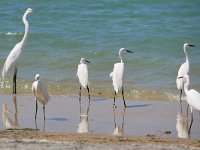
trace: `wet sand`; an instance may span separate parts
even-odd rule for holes
[[[186,115],[186,104],[183,102],[183,113],[180,112],[180,107],[178,102],[146,101],[135,101],[127,100],[128,108],[124,109],[122,100],[120,98],[116,101],[117,107],[114,112],[112,107],[113,99],[96,98],[91,100],[89,112],[87,97],[83,97],[82,101],[81,114],[80,111],[80,104],[77,95],[52,96],[50,101],[46,107],[46,121],[43,120],[43,115],[42,106],[39,104],[38,115],[36,122],[34,118],[35,112],[35,101],[33,95],[18,95],[13,99],[13,95],[1,95],[0,98],[0,111],[3,112],[0,121],[0,143],[5,143],[5,139],[10,144],[2,146],[0,148],[5,148],[13,145],[18,146],[23,143],[26,145],[37,144],[42,145],[41,142],[46,146],[53,141],[57,141],[62,142],[62,144],[58,143],[70,149],[81,148],[81,147],[86,149],[90,148],[103,149],[115,149],[113,148],[129,149],[134,147],[138,149],[145,149],[149,147],[151,149],[160,149],[164,148],[175,149],[192,149],[192,146],[200,149],[200,129],[199,131],[200,118],[198,112],[194,112],[194,122],[191,129],[191,133],[189,136],[187,133],[190,123]],[[14,130],[9,130],[6,128],[17,128]],[[27,140],[34,140],[34,142],[27,142]],[[45,139],[49,141],[40,141]],[[122,147],[118,147],[118,143]],[[6,107],[6,114],[4,111]],[[88,116],[86,115],[88,110]]]

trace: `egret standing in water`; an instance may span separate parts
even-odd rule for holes
[[[184,84],[183,79],[178,78],[181,77],[185,76],[183,75],[189,74],[189,61],[188,57],[187,52],[186,50],[190,47],[196,47],[193,45],[191,45],[187,43],[186,42],[183,46],[184,51],[186,59],[186,60],[180,67],[178,71],[177,80],[176,78],[177,89],[180,90],[180,103],[182,102],[181,97],[182,97],[182,93],[184,85],[182,84]]]
[[[191,112],[191,122],[188,133],[190,134],[191,127],[193,122],[193,109],[200,111],[200,93],[193,89],[188,90],[190,89],[188,89],[189,83],[189,77],[188,75],[184,75],[183,77],[179,77],[180,79],[182,78],[184,81],[183,80],[184,84],[184,90],[186,95],[187,103],[189,104]]]
[[[123,81],[124,72],[124,68],[123,55],[124,54],[128,52],[129,53],[133,53],[133,52],[124,48],[121,48],[119,51],[119,57],[121,60],[121,62],[117,63],[114,64],[113,72],[110,73],[110,77],[112,78],[113,82],[114,92],[115,90],[114,96],[114,100],[113,107],[117,107],[115,105],[115,97],[117,93],[121,90],[122,90],[122,95],[123,99],[125,108],[126,106],[126,105],[124,97]]]
[[[13,85],[13,94],[16,94],[16,87],[17,71],[17,65],[19,61],[19,59],[22,53],[22,51],[26,43],[28,37],[29,29],[29,24],[27,20],[26,19],[27,15],[32,12],[34,11],[30,8],[28,8],[24,14],[22,19],[25,26],[25,33],[23,39],[22,38],[21,42],[17,43],[8,56],[3,67],[2,75],[3,79],[5,78],[8,72],[11,68],[14,68]]]
[[[36,74],[35,79],[36,81],[33,82],[32,87],[32,91],[36,99],[36,105],[35,120],[37,116],[37,112],[38,106],[37,101],[39,101],[42,105],[43,103],[43,107],[44,119],[45,121],[45,106],[48,102],[50,99],[50,97],[48,93],[47,89],[44,85],[42,81],[40,79],[40,75],[38,74]]]
[[[88,78],[88,68],[87,63],[91,63],[89,61],[84,58],[81,58],[80,63],[78,66],[77,73],[77,74],[79,81],[80,85],[79,100],[81,100],[81,87],[87,88],[88,94],[88,98],[90,102],[90,100],[89,85],[88,87],[89,83]]]

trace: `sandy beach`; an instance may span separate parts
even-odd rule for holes
[[[105,135],[85,134],[71,134],[51,133],[47,133],[43,132],[35,131],[31,129],[13,130],[8,130],[0,131],[0,148],[3,149],[13,149],[11,148],[20,149],[76,149],[131,149],[140,149],[138,150],[147,149],[152,149],[156,150],[163,149],[177,149],[175,150],[199,149],[200,145],[200,140],[173,139],[165,138],[143,137],[117,137]]]
[[[117,106],[115,110],[112,107],[113,99],[97,98],[92,98],[89,109],[87,97],[82,98],[81,108],[77,95],[64,95],[60,96],[56,95],[51,96],[51,100],[46,107],[46,121],[43,120],[43,115],[42,106],[39,105],[37,121],[34,120],[35,110],[35,101],[33,95],[19,95],[15,96],[11,95],[1,95],[0,110],[2,113],[2,117],[0,120],[0,141],[1,149],[17,148],[24,149],[26,146],[43,149],[49,147],[53,149],[59,148],[60,149],[117,149],[115,148],[124,149],[161,149],[165,148],[170,149],[200,149],[200,136],[199,125],[200,121],[198,112],[194,112],[194,122],[191,129],[191,133],[189,136],[187,133],[190,123],[190,119],[187,118],[186,111],[187,106],[185,102],[182,103],[183,110],[181,114],[180,110],[180,106],[178,102],[150,101],[145,101],[127,100],[128,107],[124,110],[122,99],[121,101],[120,96],[116,102]]]

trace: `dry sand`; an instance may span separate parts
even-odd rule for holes
[[[13,149],[11,148],[18,149],[58,149],[137,149],[141,150],[146,149],[152,149],[157,150],[164,149],[168,150],[172,149],[181,150],[196,149],[200,149],[200,140],[178,139],[159,138],[151,137],[122,137],[124,136],[117,137],[105,135],[79,134],[71,134],[49,133],[41,132],[30,129],[26,129],[14,130],[11,129],[9,130],[0,131],[0,149]]]

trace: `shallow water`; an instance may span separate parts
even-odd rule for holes
[[[0,129],[13,128],[32,128],[47,132],[70,133],[78,133],[103,134],[117,136],[117,135],[132,136],[150,136],[174,138],[187,138],[200,139],[200,129],[199,131],[200,117],[198,112],[194,112],[194,122],[191,129],[191,133],[189,136],[187,133],[190,123],[190,118],[188,122],[186,115],[186,106],[183,101],[183,111],[181,116],[179,103],[175,102],[147,101],[126,101],[128,108],[124,109],[122,100],[117,100],[116,103],[117,107],[114,112],[112,106],[113,100],[104,98],[100,99],[91,99],[90,108],[88,111],[88,101],[86,96],[82,98],[81,110],[77,94],[75,95],[52,96],[50,101],[46,107],[46,120],[44,123],[42,106],[39,105],[37,120],[34,119],[35,111],[35,101],[33,96],[28,95],[26,96],[18,95],[13,99],[13,95],[0,95],[0,111],[2,112],[2,116],[0,120]],[[8,111],[2,111],[6,109]]]

